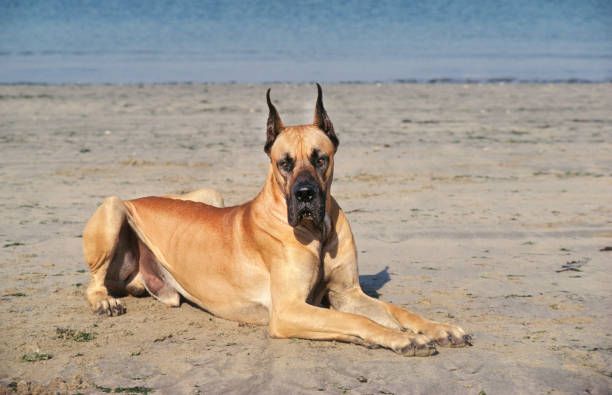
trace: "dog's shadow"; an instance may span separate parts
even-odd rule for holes
[[[391,280],[388,271],[389,267],[387,265],[384,269],[375,274],[371,275],[359,275],[359,281],[363,291],[368,295],[374,298],[378,299],[380,295],[377,291],[382,288],[382,286]]]

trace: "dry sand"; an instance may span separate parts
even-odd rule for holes
[[[171,309],[150,298],[124,298],[129,313],[114,319],[92,315],[83,295],[89,278],[81,253],[81,232],[86,220],[107,195],[130,198],[210,187],[221,190],[228,204],[237,204],[254,196],[263,185],[268,160],[263,151],[266,117],[265,86],[215,85],[103,86],[0,86],[0,240],[0,382],[5,391],[49,389],[82,393],[125,390],[161,393],[431,393],[500,394],[523,393],[610,393],[612,389],[612,251],[600,251],[612,243],[612,86],[608,84],[548,85],[325,85],[325,103],[340,138],[333,193],[349,217],[360,253],[361,282],[367,292],[437,320],[455,322],[474,336],[474,347],[462,349],[440,348],[438,356],[406,359],[387,350],[330,342],[268,339],[265,327],[244,326],[215,317],[187,303]],[[313,85],[273,85],[272,95],[286,124],[310,123],[316,94]],[[559,271],[571,261],[573,270]]]

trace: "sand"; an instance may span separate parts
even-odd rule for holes
[[[269,161],[263,151],[267,111],[264,85],[48,86],[0,86],[0,336],[0,390],[80,392],[129,391],[164,393],[447,393],[460,394],[565,393],[610,393],[612,389],[612,251],[601,251],[612,243],[612,84],[495,85],[346,85],[324,85],[325,104],[340,139],[332,191],[350,220],[357,243],[362,286],[369,293],[437,320],[457,323],[474,336],[474,347],[459,349],[440,348],[437,355],[425,358],[404,358],[388,350],[331,342],[268,339],[265,327],[247,326],[215,317],[187,303],[172,309],[150,298],[124,298],[128,314],[111,318],[92,315],[83,295],[90,277],[81,253],[81,234],[84,223],[107,195],[125,198],[183,192],[209,186],[222,192],[227,204],[237,204],[252,198],[262,187]],[[311,123],[315,96],[314,85],[272,85],[272,96],[286,124]]]

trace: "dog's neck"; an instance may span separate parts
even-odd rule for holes
[[[270,165],[263,188],[253,200],[254,203],[258,201],[264,201],[268,203],[262,205],[268,209],[266,214],[275,218],[283,222],[287,222],[287,209],[286,198],[276,183],[272,166]]]

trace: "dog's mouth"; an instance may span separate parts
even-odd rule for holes
[[[315,201],[308,203],[301,203],[291,196],[287,200],[287,209],[288,221],[291,226],[295,227],[301,224],[310,224],[316,228],[321,228],[325,214],[325,197],[318,197]]]
[[[308,208],[304,208],[298,212],[298,216],[300,220],[308,220],[312,221],[313,219],[313,212]]]
[[[307,224],[309,223],[316,228],[320,228],[322,224],[324,216],[324,209],[316,209],[309,207],[305,207],[295,210],[291,210],[291,208],[288,208],[288,221],[291,226],[295,227],[301,224]]]

